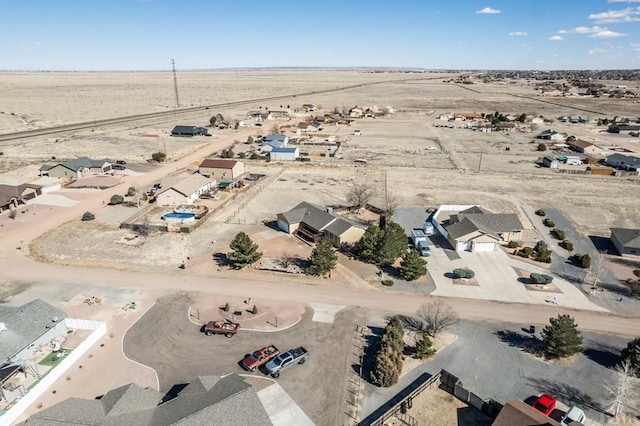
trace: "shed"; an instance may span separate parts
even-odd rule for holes
[[[284,147],[282,148],[273,148],[270,153],[270,161],[295,161],[299,156],[299,149],[296,147]]]

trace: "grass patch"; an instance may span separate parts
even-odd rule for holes
[[[49,354],[43,359],[39,363],[40,365],[44,365],[52,367],[56,366],[71,353],[71,349],[64,348],[58,353],[53,352]]]

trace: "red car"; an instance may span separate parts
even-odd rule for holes
[[[256,351],[248,355],[243,359],[242,364],[244,368],[250,371],[254,371],[261,366],[280,354],[279,349],[273,345],[269,345]]]
[[[534,402],[532,407],[537,410],[548,416],[549,416],[556,406],[556,399],[551,395],[547,393],[544,393],[537,398]]]

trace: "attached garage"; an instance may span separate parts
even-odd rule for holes
[[[491,252],[496,251],[496,243],[494,242],[477,242],[473,241],[471,251],[476,252]]]

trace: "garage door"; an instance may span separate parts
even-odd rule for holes
[[[477,252],[488,252],[495,251],[495,243],[491,242],[478,242],[473,244],[473,246],[472,251]]]
[[[287,224],[283,221],[282,220],[278,220],[277,222],[278,228],[284,231],[285,232],[289,233],[289,228]]]
[[[458,241],[457,244],[456,250],[461,251],[470,250],[471,248],[471,242],[469,241]]]

